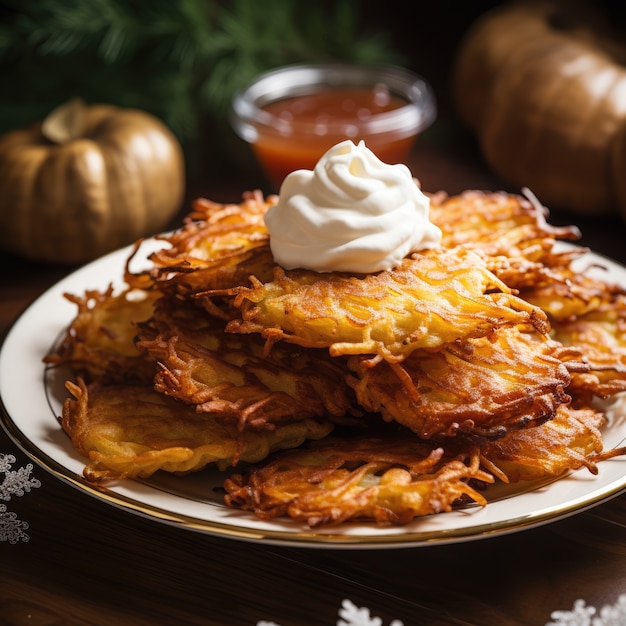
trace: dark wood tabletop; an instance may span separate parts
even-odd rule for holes
[[[615,605],[626,589],[626,495],[618,496],[587,511],[535,528],[461,543],[412,548],[351,549],[276,546],[221,537],[172,526],[122,510],[65,483],[35,464],[31,473],[42,485],[6,502],[0,523],[11,513],[28,524],[28,541],[0,542],[0,624],[8,626],[113,625],[137,626],[182,624],[253,626],[263,620],[284,626],[328,626],[336,623],[344,599],[365,608],[385,626],[398,619],[406,626],[419,624],[494,626],[547,624],[553,611],[571,611],[578,599],[599,610],[606,605]],[[409,164],[426,191],[445,190],[452,194],[467,189],[505,189],[505,185],[491,174],[470,140],[450,133],[427,133],[415,148]],[[0,253],[0,332],[6,332],[24,309],[46,289],[74,269],[28,262]],[[551,215],[554,222],[579,224],[584,245],[626,264],[626,227],[619,217],[585,218],[560,211]],[[220,201],[239,201],[242,191],[263,185],[259,172],[251,171],[231,181],[206,179],[188,192]],[[32,461],[0,430],[0,455],[14,455],[13,471]]]

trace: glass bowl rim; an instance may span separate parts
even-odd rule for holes
[[[352,131],[370,136],[393,132],[396,137],[416,135],[434,122],[437,111],[435,95],[431,86],[422,76],[399,66],[388,65],[341,63],[302,63],[283,66],[261,73],[233,95],[230,114],[231,124],[238,135],[250,143],[257,141],[260,134],[266,133],[285,136],[318,135],[317,124],[313,122],[288,121],[263,109],[265,105],[288,97],[313,93],[320,87],[324,88],[385,85],[390,93],[406,100],[406,104],[391,111],[375,114],[366,120],[332,122],[326,125],[326,134],[345,134],[348,126],[355,127]]]

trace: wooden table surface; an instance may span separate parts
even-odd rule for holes
[[[84,625],[113,626],[193,624],[255,626],[261,619],[285,626],[334,625],[344,598],[378,616],[383,626],[400,619],[405,626],[457,624],[482,626],[537,625],[548,623],[554,610],[571,610],[578,598],[597,608],[615,604],[626,591],[626,495],[619,496],[588,511],[533,529],[467,542],[426,547],[365,550],[322,549],[274,546],[217,537],[178,528],[121,510],[68,485],[36,465],[31,472],[42,486],[5,503],[7,510],[28,524],[29,541],[0,542],[0,625]],[[409,166],[427,191],[505,188],[483,165],[471,142],[427,136],[416,147]],[[5,254],[0,256],[0,332],[5,332],[29,303],[72,269],[27,263]],[[562,212],[553,214],[553,222],[578,224],[584,232],[583,243],[626,264],[626,228],[620,218],[582,218]],[[243,191],[260,185],[258,171],[232,182],[207,180],[192,193],[221,201],[238,201]],[[16,456],[13,470],[26,466],[31,460],[0,430],[0,454]]]

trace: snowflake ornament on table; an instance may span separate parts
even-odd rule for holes
[[[39,480],[31,476],[33,465],[29,464],[17,470],[12,470],[12,466],[17,461],[13,455],[0,454],[0,473],[5,474],[0,486],[0,501],[10,501],[13,496],[20,497],[34,488],[38,488],[41,484]],[[0,542],[7,541],[12,544],[29,540],[29,535],[25,532],[29,527],[27,522],[19,520],[14,512],[8,511],[6,504],[0,504]]]
[[[383,626],[382,620],[378,617],[371,617],[369,608],[359,608],[348,599],[344,599],[341,607],[339,611],[339,615],[340,619],[336,622],[336,626]],[[256,626],[281,626],[273,622],[259,621]],[[403,622],[394,619],[388,626],[404,626]]]
[[[342,608],[338,611],[341,619],[337,621],[337,626],[382,626],[382,620],[377,617],[370,617],[370,611],[366,608],[359,608],[350,601],[346,599],[342,602]],[[404,626],[403,622],[394,619],[389,626]]]
[[[623,626],[626,622],[626,594],[621,594],[614,605],[607,605],[601,608],[599,613],[595,607],[587,605],[584,600],[579,599],[575,602],[571,611],[565,611],[561,610],[555,611],[551,614],[551,618],[556,621],[549,621],[545,626]]]

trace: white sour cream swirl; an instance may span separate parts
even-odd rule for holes
[[[442,236],[440,229],[429,221],[430,200],[420,190],[407,167],[401,164],[391,165],[383,163],[361,142],[357,145],[348,139],[329,149],[320,159],[313,170],[296,170],[286,177],[280,189],[278,202],[267,211],[265,222],[270,234],[270,245],[275,261],[286,269],[304,268],[320,272],[337,271],[355,273],[370,273],[391,269],[410,253],[438,247]]]

